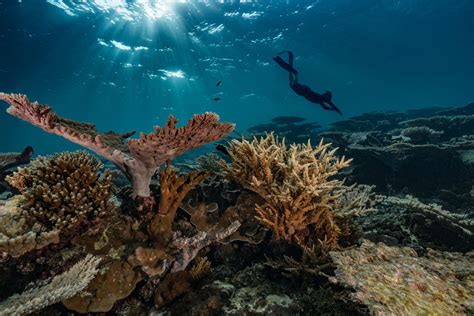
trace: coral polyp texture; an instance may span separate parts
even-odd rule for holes
[[[471,313],[474,307],[474,269],[472,253],[465,254],[444,252],[428,249],[424,256],[418,256],[414,249],[407,247],[389,247],[382,243],[375,243],[365,240],[360,247],[339,252],[331,252],[330,255],[337,267],[335,280],[355,290],[353,294],[354,299],[368,306],[371,312],[376,315],[465,315]]]
[[[343,181],[333,178],[340,170],[349,166],[351,159],[335,157],[335,150],[328,150],[329,144],[325,144],[321,141],[318,146],[313,147],[309,141],[305,144],[293,144],[288,146],[277,138],[271,133],[259,139],[255,138],[251,141],[245,140],[239,141],[234,139],[230,144],[228,150],[232,163],[222,162],[226,174],[241,184],[244,188],[256,192],[264,199],[266,203],[256,205],[256,212],[261,223],[272,229],[277,239],[284,239],[304,243],[307,238],[309,228],[316,233],[315,239],[321,241],[330,248],[337,247],[340,230],[335,220],[333,210],[336,205],[336,201],[343,192]]]
[[[170,115],[168,120],[163,128],[158,126],[149,134],[141,133],[140,138],[125,140],[135,133],[131,132],[121,134],[113,132],[101,133],[97,131],[94,124],[77,122],[57,116],[48,105],[42,105],[37,102],[31,102],[25,95],[0,93],[0,99],[6,102],[11,106],[7,109],[8,113],[43,129],[44,131],[58,135],[93,151],[116,165],[127,177],[133,183],[133,196],[150,197],[150,184],[152,176],[165,161],[173,159],[188,150],[222,138],[234,129],[234,124],[218,122],[219,116],[213,113],[208,113],[193,116],[185,127],[177,128],[177,119]]]
[[[98,159],[84,151],[67,152],[54,155],[50,157],[40,157],[31,162],[29,166],[20,169],[7,178],[8,182],[22,193],[23,198],[19,205],[23,212],[27,223],[38,223],[49,229],[57,229],[66,234],[77,229],[80,225],[89,223],[108,214],[114,209],[114,205],[109,201],[112,195],[111,181],[113,176],[106,172],[102,177],[99,173],[102,164]]]

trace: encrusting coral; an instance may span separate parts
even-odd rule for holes
[[[26,219],[22,211],[18,205],[25,199],[20,195],[18,195],[4,202],[0,201],[0,253],[5,253],[14,258],[19,257],[33,250],[43,248],[51,244],[60,243],[60,230],[56,229],[51,230],[38,223],[27,223]]]
[[[473,288],[474,274],[473,256],[472,252],[466,254],[442,252],[429,249],[424,256],[420,256],[411,248],[389,247],[382,243],[375,243],[365,240],[360,247],[337,252],[330,252],[331,257],[337,266],[336,276],[333,280],[356,290],[352,298],[367,305],[372,313],[378,315],[465,315],[471,313],[474,307],[474,292]]]
[[[222,162],[226,174],[241,184],[244,188],[256,192],[264,199],[266,203],[255,205],[259,220],[266,226],[272,229],[277,239],[291,240],[303,244],[307,243],[309,226],[315,226],[312,230],[316,235],[313,241],[319,241],[331,248],[337,247],[340,230],[335,220],[333,211],[338,198],[343,192],[343,181],[336,179],[330,179],[340,170],[348,166],[351,160],[343,157],[339,159],[334,155],[335,150],[328,150],[329,144],[321,143],[314,148],[310,143],[299,145],[294,144],[287,147],[283,141],[279,141],[273,134],[269,134],[259,139],[255,138],[250,142],[245,139],[241,141],[233,140],[230,144],[228,150],[232,163]]]
[[[75,231],[80,225],[88,223],[111,212],[115,206],[109,201],[112,195],[111,182],[112,176],[106,172],[102,177],[99,173],[102,164],[98,159],[84,151],[79,151],[71,153],[67,152],[54,155],[50,157],[39,157],[28,166],[20,169],[7,178],[8,182],[22,193],[23,198],[19,206],[23,211],[27,223],[39,223],[49,229],[60,229],[65,235]]]
[[[133,185],[133,195],[140,198],[150,198],[150,182],[155,173],[163,163],[176,157],[188,150],[219,139],[231,132],[234,128],[234,124],[218,122],[219,117],[213,113],[206,113],[202,115],[194,115],[185,127],[176,128],[177,119],[171,115],[163,128],[156,126],[154,131],[148,134],[141,133],[140,139],[130,139],[125,143],[126,139],[132,136],[135,132],[121,134],[113,132],[101,133],[97,131],[94,124],[77,122],[57,116],[49,106],[29,101],[25,95],[0,93],[0,99],[6,102],[11,106],[7,109],[8,113],[43,129],[44,131],[58,135],[93,151],[113,163],[126,175]]]

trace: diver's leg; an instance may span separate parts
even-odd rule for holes
[[[333,110],[333,108],[327,105],[323,102],[319,104],[326,110]]]

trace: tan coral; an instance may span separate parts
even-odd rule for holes
[[[154,131],[148,134],[142,133],[139,139],[131,139],[125,144],[125,140],[135,133],[131,132],[121,134],[112,132],[102,133],[97,131],[94,124],[77,122],[57,116],[48,105],[42,105],[36,102],[31,102],[25,95],[0,93],[0,100],[6,101],[10,105],[7,112],[40,128],[47,132],[61,136],[94,152],[115,164],[132,182],[134,196],[147,198],[151,196],[149,186],[153,175],[165,161],[173,159],[188,150],[219,139],[225,136],[235,128],[233,124],[218,122],[219,117],[213,113],[206,113],[202,115],[195,115],[186,126],[180,128],[176,127],[177,120],[171,115],[164,127],[155,127]]]
[[[167,253],[165,249],[161,248],[151,248],[137,247],[133,256],[128,257],[128,262],[134,266],[140,266],[145,273],[152,277],[157,276],[162,276],[166,271],[172,261],[173,257]]]
[[[5,202],[0,203],[0,252],[4,252],[13,257],[18,257],[33,250],[43,248],[51,244],[59,243],[60,230],[57,229],[49,230],[37,222],[30,226],[27,222],[26,219],[18,205],[24,198],[19,195]]]
[[[341,195],[342,181],[331,178],[340,170],[348,166],[351,160],[343,157],[339,159],[334,155],[335,151],[327,149],[330,144],[321,143],[314,148],[308,140],[308,144],[286,146],[284,141],[280,141],[271,134],[259,139],[255,138],[250,142],[246,140],[239,141],[235,140],[231,142],[228,150],[232,160],[232,164],[222,163],[227,175],[233,178],[246,188],[257,193],[264,199],[266,203],[257,205],[256,210],[259,219],[263,224],[272,229],[277,239],[285,239],[303,242],[309,226],[314,225],[321,241],[332,247],[337,247],[338,229],[332,212],[335,205],[335,200]]]
[[[472,253],[468,254],[442,252],[429,249],[424,257],[419,257],[413,248],[389,247],[382,243],[376,244],[366,240],[359,248],[348,249],[342,252],[331,252],[330,255],[337,266],[336,277],[332,279],[354,289],[353,299],[368,306],[371,312],[376,315],[465,315],[474,308],[474,269]]]
[[[207,275],[211,272],[211,262],[206,258],[208,257],[200,257],[198,258],[197,258],[195,263],[193,267],[191,268],[190,272],[191,276],[194,280],[198,280],[201,279]]]
[[[10,184],[16,187],[22,192],[24,199],[20,206],[23,210],[28,223],[38,223],[50,229],[59,229],[66,235],[81,224],[106,215],[110,213],[114,206],[110,201],[112,195],[111,184],[111,175],[107,173],[101,177],[98,170],[102,165],[98,159],[84,151],[79,151],[71,153],[67,152],[48,157],[40,157],[32,162],[28,167],[21,168],[6,179]]]

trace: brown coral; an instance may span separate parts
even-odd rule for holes
[[[279,141],[272,133],[250,142],[246,140],[239,141],[235,140],[231,142],[228,151],[232,160],[232,164],[222,163],[226,173],[246,188],[257,193],[265,200],[265,204],[260,204],[256,206],[257,217],[263,224],[272,229],[277,239],[286,239],[303,243],[309,227],[313,225],[319,239],[332,247],[336,247],[339,233],[339,228],[335,222],[333,212],[335,201],[341,193],[342,181],[330,178],[335,175],[339,170],[348,166],[351,160],[334,157],[335,150],[328,151],[329,144],[320,143],[317,147],[312,147],[311,143],[300,145],[293,144],[288,148],[283,141]]]
[[[172,239],[172,224],[175,218],[177,210],[183,199],[190,190],[204,179],[209,177],[210,173],[203,171],[194,171],[187,174],[180,175],[176,170],[171,167],[171,163],[167,160],[166,168],[159,171],[160,183],[160,195],[159,212],[153,216],[150,222],[149,229],[151,236],[161,243],[167,244]]]
[[[98,159],[82,150],[77,152],[57,154],[51,157],[40,157],[32,162],[27,168],[21,168],[7,179],[10,184],[20,190],[23,195],[24,199],[20,206],[23,210],[26,218],[29,223],[37,222],[50,229],[60,229],[66,234],[83,223],[89,222],[96,218],[106,216],[115,206],[109,201],[112,195],[111,184],[111,175],[107,174],[101,177],[98,171],[102,165]]]
[[[188,150],[219,139],[231,132],[235,128],[233,124],[218,122],[219,117],[212,113],[206,113],[202,115],[195,115],[186,126],[180,128],[176,127],[177,120],[171,115],[163,128],[157,127],[149,134],[142,133],[139,139],[131,139],[125,142],[134,132],[120,134],[113,132],[99,133],[93,124],[77,122],[63,118],[54,113],[49,106],[29,101],[25,95],[0,93],[0,99],[6,102],[11,106],[7,109],[8,113],[39,127],[47,132],[62,136],[67,139],[91,150],[115,164],[132,181],[134,196],[145,197],[150,197],[150,184],[152,176],[165,161],[173,159]]]
[[[110,311],[116,301],[126,298],[134,290],[136,285],[141,279],[140,273],[134,271],[132,267],[129,263],[118,260],[113,260],[103,264],[99,273],[89,284],[85,290],[81,293],[63,301],[63,303],[66,307],[79,313],[102,312]]]
[[[352,298],[367,305],[374,315],[465,315],[474,308],[474,291],[472,285],[474,281],[474,268],[472,254],[451,253],[429,250],[425,256],[421,257],[411,248],[389,247],[382,243],[376,244],[366,240],[359,248],[349,249],[342,252],[331,252],[330,255],[337,266],[336,277],[333,281],[337,281],[356,290]]]

